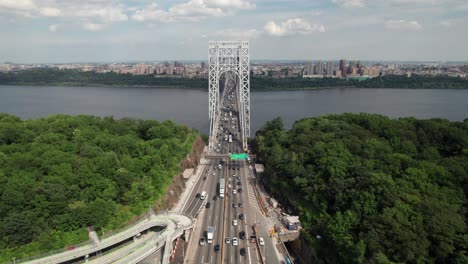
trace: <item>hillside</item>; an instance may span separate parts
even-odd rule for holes
[[[116,120],[111,117],[77,116],[56,115],[34,120],[22,120],[14,116],[0,113],[0,261],[10,261],[12,257],[20,258],[75,244],[87,239],[86,226],[92,226],[97,230],[103,229],[107,231],[118,228],[133,217],[149,209],[151,205],[164,197],[173,179],[180,171],[180,163],[189,153],[198,134],[185,126],[177,125],[171,121],[157,122],[159,121],[127,119]]]
[[[305,228],[302,236],[317,253],[321,263],[468,263],[468,238],[466,224],[466,212],[468,185],[468,118],[463,122],[450,122],[442,119],[418,120],[413,118],[393,119],[378,115],[364,114],[345,114],[303,119],[296,122],[290,130],[284,130],[281,119],[276,119],[267,123],[256,135],[254,146],[260,160],[264,161],[266,166],[265,185],[279,200],[289,204],[297,210]]]

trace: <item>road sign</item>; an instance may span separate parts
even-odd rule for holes
[[[248,155],[245,153],[238,153],[240,154],[231,153],[230,155],[230,159],[233,160],[237,160],[248,159]]]

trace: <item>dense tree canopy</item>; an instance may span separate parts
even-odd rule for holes
[[[174,176],[179,173],[179,163],[190,151],[197,134],[185,126],[177,125],[170,121],[159,122],[128,119],[115,120],[111,117],[75,116],[57,115],[35,120],[22,120],[14,116],[0,113],[0,261],[11,260],[12,255],[16,258],[73,244],[87,238],[85,227],[92,225],[96,228],[103,227],[107,230],[119,227],[132,216],[139,214],[157,200],[163,197]]]
[[[305,228],[303,235],[316,249],[320,260],[327,263],[468,263],[468,238],[466,224],[466,211],[468,188],[468,118],[463,122],[451,122],[442,119],[418,120],[413,118],[391,119],[380,115],[362,114],[345,114],[303,119],[295,123],[291,130],[284,130],[282,122],[279,118],[269,122],[257,133],[254,147],[266,165],[265,185],[279,198],[295,207],[299,212]]]
[[[83,72],[79,70],[72,70],[46,69],[39,68],[16,72],[0,73],[0,85],[51,85],[74,86],[113,85],[121,85],[134,86],[136,85],[158,87],[175,87],[208,90],[208,79],[172,77],[156,77],[153,75],[143,75],[121,74],[112,72],[106,73],[98,73],[89,71]],[[261,77],[253,76],[250,78],[251,84],[251,90],[255,91],[270,90],[289,90],[328,87],[349,87],[372,88],[410,88],[415,89],[419,88],[434,89],[468,89],[468,80],[456,77],[448,77],[440,76],[436,77],[415,75],[409,78],[405,76],[400,76],[391,75],[362,81],[341,79],[342,78],[311,78],[293,77],[283,78]]]

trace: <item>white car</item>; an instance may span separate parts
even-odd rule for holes
[[[265,244],[263,237],[259,237],[259,242],[260,246],[264,246]]]
[[[232,245],[235,246],[239,245],[238,244],[238,238],[237,237],[233,237],[232,241]]]
[[[230,240],[231,242],[230,237],[226,237],[225,242],[226,244],[230,244]]]
[[[202,246],[206,244],[206,241],[204,237],[203,236],[200,240],[199,244],[202,245]]]
[[[237,226],[238,223],[236,219],[233,220],[233,225],[236,226]]]
[[[238,193],[237,192],[234,188],[233,193],[234,194]]]

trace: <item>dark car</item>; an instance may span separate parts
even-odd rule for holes
[[[242,188],[240,188],[237,190],[240,194],[242,192]]]
[[[241,256],[245,256],[246,255],[246,251],[245,248],[241,248],[240,250],[240,254]]]
[[[244,215],[243,214],[239,214],[239,219],[242,220],[244,219]]]
[[[232,207],[235,208],[237,207],[237,204],[236,203],[232,203]]]
[[[241,185],[241,181],[238,181],[237,184],[239,187]]]
[[[216,201],[218,197],[217,195],[214,195],[213,198],[214,201]]]
[[[206,180],[207,177],[205,176],[204,175],[203,180]]]
[[[245,231],[241,231],[240,233],[239,231],[239,238],[244,240],[246,237]]]
[[[238,207],[242,208],[243,207],[243,203],[238,203]]]
[[[220,245],[218,244],[217,243],[214,247],[214,251],[217,252],[220,250]]]
[[[212,205],[208,202],[207,204],[206,202],[206,208],[210,208],[211,206]]]
[[[199,193],[197,193],[195,197],[196,198],[200,198],[201,194]]]

